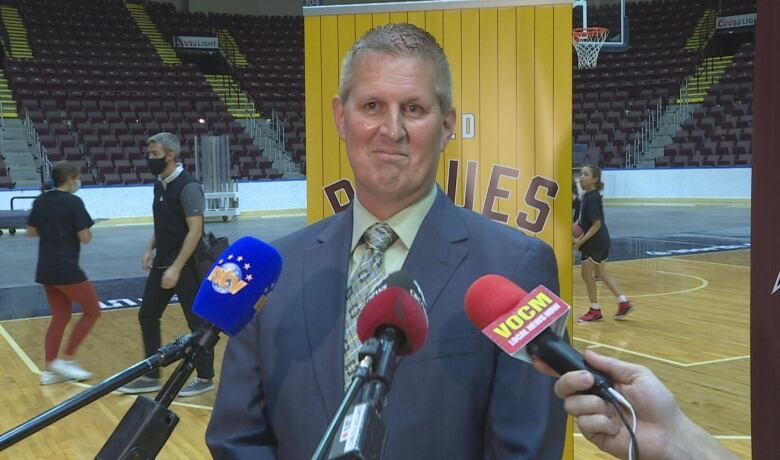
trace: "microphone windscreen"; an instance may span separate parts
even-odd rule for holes
[[[243,237],[232,244],[221,254],[212,266],[207,276],[202,282],[192,308],[197,315],[215,325],[221,330],[231,336],[237,333],[251,321],[257,309],[262,308],[269,294],[274,287],[280,275],[282,264],[282,259],[279,253],[270,245],[252,237]]]
[[[492,323],[502,315],[517,305],[528,293],[510,280],[502,276],[494,274],[489,274],[481,277],[472,283],[466,293],[464,301],[466,313],[471,322],[476,325],[478,329],[482,330]]]
[[[428,320],[425,308],[425,300],[419,285],[405,272],[399,271],[391,274],[375,289],[359,316],[357,322],[357,330],[358,336],[363,343],[374,336],[381,326],[395,326],[405,334],[405,340],[396,352],[400,355],[410,354],[422,347],[427,337],[428,329]]]

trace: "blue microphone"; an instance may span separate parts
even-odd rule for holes
[[[228,335],[233,336],[252,320],[256,311],[262,308],[280,276],[282,261],[280,254],[270,245],[252,237],[244,237],[231,244],[213,263],[206,277],[202,282],[194,302],[192,309],[199,317],[210,322]]]

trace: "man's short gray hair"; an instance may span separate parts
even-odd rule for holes
[[[151,143],[160,143],[165,151],[174,151],[177,156],[180,152],[180,146],[181,146],[179,138],[175,134],[167,132],[160,132],[150,137],[146,140],[147,145]]]
[[[446,113],[450,109],[452,102],[452,81],[450,68],[443,50],[430,33],[414,25],[406,23],[395,23],[381,26],[372,29],[365,33],[350,49],[343,60],[339,88],[339,96],[344,103],[347,99],[353,83],[355,68],[355,59],[366,52],[382,53],[397,56],[408,56],[419,57],[434,64],[435,91],[441,110]]]

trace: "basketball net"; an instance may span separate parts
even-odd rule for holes
[[[576,28],[572,30],[572,42],[578,57],[578,69],[593,69],[597,67],[597,60],[599,52],[608,35],[608,29],[603,27],[590,27],[588,28]]]

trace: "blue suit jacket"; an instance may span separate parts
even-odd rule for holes
[[[484,274],[495,273],[508,277],[528,291],[540,284],[558,292],[557,267],[552,249],[542,241],[456,206],[441,191],[423,222],[403,267],[421,286],[428,304],[429,334],[424,347],[400,361],[382,416],[388,430],[384,458],[389,460],[432,459],[561,459],[566,421],[561,401],[553,395],[551,378],[536,372],[530,365],[506,355],[469,322],[464,310],[464,295],[471,283]],[[275,242],[285,261],[281,277],[266,306],[244,330],[229,340],[223,363],[218,395],[205,440],[216,459],[309,459],[343,396],[343,346],[346,287],[352,228],[352,208]]]

